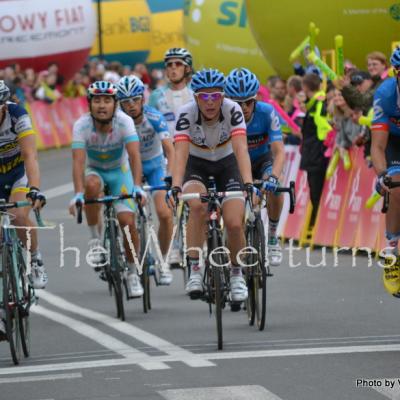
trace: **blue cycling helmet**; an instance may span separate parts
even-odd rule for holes
[[[196,73],[192,76],[191,87],[194,92],[198,92],[202,89],[211,88],[220,88],[222,91],[224,87],[224,76],[221,72],[216,69],[202,69]]]
[[[391,65],[396,68],[400,68],[400,48],[398,45],[393,52],[391,56],[390,61]]]
[[[120,100],[139,96],[143,96],[145,88],[143,83],[138,77],[134,76],[125,76],[120,79],[117,85],[117,99]]]
[[[249,70],[245,68],[238,68],[233,70],[232,70],[225,80],[225,92],[228,97],[233,98],[248,98],[255,97],[259,89],[260,84],[255,74]]]
[[[9,100],[10,96],[10,90],[6,84],[5,84],[4,80],[0,80],[0,105],[4,104]]]
[[[87,97],[89,101],[95,96],[112,96],[115,100],[117,93],[117,87],[112,83],[105,81],[96,81],[89,86],[87,90]]]

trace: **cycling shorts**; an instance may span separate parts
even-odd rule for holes
[[[166,164],[164,156],[162,155],[147,161],[142,161],[143,174],[147,182],[151,186],[161,186],[165,185],[164,179],[166,175]]]
[[[27,176],[26,175],[24,164],[21,164],[9,172],[5,174],[0,174],[0,198],[8,201],[11,195],[20,192],[25,194],[29,192]]]
[[[386,153],[387,168],[395,167],[399,167],[400,165],[400,136],[397,136],[390,134],[388,140],[385,153]]]

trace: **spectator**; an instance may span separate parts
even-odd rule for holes
[[[57,75],[53,73],[49,73],[48,71],[42,71],[39,75],[40,85],[35,94],[36,98],[40,100],[44,101],[48,103],[52,103],[56,101],[62,97],[61,93],[60,93],[56,87]]]
[[[367,56],[367,65],[368,71],[371,76],[374,83],[374,89],[376,89],[380,84],[387,76],[388,65],[386,56],[382,53],[378,51],[371,52]]]
[[[64,96],[66,97],[70,97],[74,98],[84,96],[86,95],[86,87],[83,83],[83,76],[81,72],[79,72],[75,74],[73,79],[68,82],[64,90]]]
[[[326,116],[326,110],[325,93],[320,91],[321,79],[315,74],[311,73],[304,76],[302,86],[307,99],[307,103],[302,105],[302,108],[307,110],[304,119],[302,130],[302,135],[301,156],[300,169],[307,171],[307,177],[310,193],[310,197],[312,205],[312,212],[309,225],[310,231],[315,223],[323,188],[328,161],[324,155],[326,148],[323,143],[324,136],[318,131],[322,128],[317,125],[316,118],[318,109],[321,108],[320,118]]]
[[[268,85],[267,85],[270,91],[270,95],[272,99],[276,101],[283,109],[284,105],[286,93],[286,85],[284,80],[277,76],[273,76],[268,79]]]
[[[64,78],[63,76],[59,74],[59,65],[55,62],[53,62],[48,64],[48,69],[49,74],[54,74],[56,77],[56,82],[57,88],[59,91],[64,83]]]

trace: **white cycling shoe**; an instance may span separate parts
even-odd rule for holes
[[[142,296],[144,292],[139,276],[135,273],[129,273],[127,277],[127,282],[128,296],[131,298],[141,297]]]
[[[241,302],[245,301],[248,297],[248,291],[245,280],[244,280],[243,276],[237,276],[233,275],[230,279],[231,294],[231,298],[233,302]]]
[[[201,274],[192,272],[187,283],[185,288],[186,292],[191,298],[192,299],[196,299],[200,297],[203,293],[203,278]]]
[[[169,264],[180,264],[182,261],[181,255],[179,249],[173,248],[170,253],[168,261]]]
[[[91,239],[88,243],[89,248],[89,252],[87,256],[87,260],[89,263],[89,265],[93,267],[97,272],[101,270],[105,262],[105,253],[104,255],[105,250],[102,245],[102,243],[100,239],[94,238],[95,239]]]
[[[279,243],[279,240],[275,237],[271,237],[268,241],[268,255],[269,265],[276,267],[281,265],[283,256],[281,247]]]
[[[159,284],[163,286],[167,286],[171,284],[173,279],[173,276],[171,271],[169,270],[161,269],[160,272],[159,280]]]
[[[31,268],[30,281],[34,289],[44,289],[46,286],[48,282],[48,276],[45,268],[41,259],[36,259],[31,261]]]

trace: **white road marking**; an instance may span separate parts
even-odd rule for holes
[[[47,199],[50,199],[62,196],[73,191],[73,185],[72,183],[69,183],[58,186],[57,186],[51,189],[44,191],[44,195],[45,195]]]
[[[21,377],[1,378],[0,380],[0,384],[15,383],[29,382],[46,381],[62,380],[71,379],[75,379],[82,378],[82,374],[80,373],[71,373],[69,374],[61,374],[49,375],[29,376]]]
[[[371,381],[378,381],[382,382],[380,387],[375,386],[371,388],[385,397],[391,400],[400,400],[400,382],[399,378],[386,378],[382,379],[374,379]],[[369,390],[360,386],[358,389],[363,390]],[[392,388],[389,386],[393,386]]]
[[[174,389],[159,391],[158,393],[167,400],[185,400],[189,399],[194,400],[246,400],[250,399],[255,400],[283,400],[263,387],[256,385],[248,385],[246,386],[237,386],[215,387],[180,389]]]
[[[148,345],[161,351],[173,357],[176,361],[180,361],[191,367],[206,367],[215,366],[215,364],[207,360],[200,354],[196,354],[173,344],[159,337],[141,329],[129,323],[120,321],[107,315],[85,308],[76,305],[60,297],[48,292],[42,292],[40,298],[59,308],[76,314],[103,324]]]
[[[161,362],[153,361],[153,358],[142,352],[134,348],[129,346],[117,339],[104,333],[97,329],[87,324],[64,315],[47,309],[41,306],[32,307],[33,312],[61,324],[98,343],[104,347],[124,357],[125,358],[139,360],[137,364],[141,365],[144,369],[169,369],[169,366]]]
[[[331,355],[337,354],[372,353],[400,351],[400,345],[376,345],[374,346],[350,346],[338,347],[306,348],[273,350],[268,350],[245,352],[240,351],[236,352],[228,352],[202,353],[201,356],[206,360],[243,359],[279,357],[302,356]],[[75,370],[97,368],[101,368],[103,373],[105,368],[109,367],[133,365],[137,364],[141,365],[144,360],[136,358],[109,359],[90,361],[86,361],[63,363],[43,364],[45,365],[11,367],[7,368],[0,368],[0,375],[7,375],[35,373],[50,371],[52,372],[57,371]],[[158,363],[177,362],[182,361],[181,358],[176,358],[172,356],[151,356],[150,359],[153,363]]]

